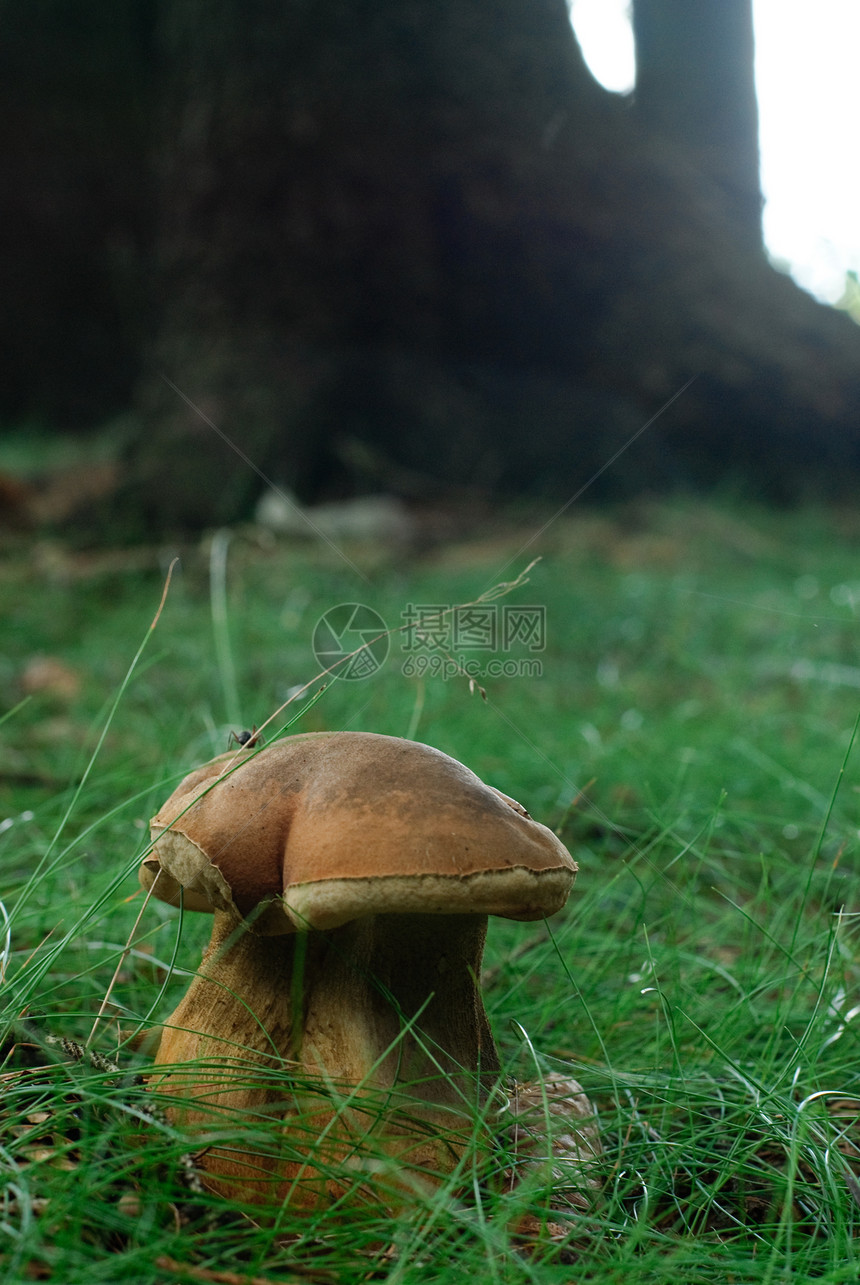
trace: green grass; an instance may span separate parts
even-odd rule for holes
[[[679,504],[568,516],[523,548],[548,515],[503,521],[471,542],[406,557],[350,547],[363,580],[327,546],[280,545],[240,531],[212,560],[210,546],[82,555],[57,545],[9,546],[0,574],[0,674],[8,712],[0,727],[0,896],[11,918],[3,960],[4,1091],[0,1108],[0,1272],[5,1280],[170,1282],[182,1278],[159,1257],[207,1271],[269,1278],[451,1282],[465,1272],[486,1281],[710,1282],[854,1281],[860,1272],[857,1241],[860,1140],[852,1098],[860,1093],[857,940],[858,780],[854,727],[860,709],[858,527],[850,514],[744,512]],[[467,604],[541,555],[527,583],[502,601],[547,608],[542,677],[479,678],[486,700],[461,677],[405,676],[401,637],[374,678],[331,684],[294,730],[345,728],[413,736],[454,755],[561,833],[581,867],[568,908],[546,925],[491,923],[485,999],[507,1072],[525,1081],[551,1070],[576,1076],[599,1105],[605,1152],[603,1197],[558,1246],[518,1247],[510,1230],[525,1211],[545,1215],[552,1189],[535,1184],[505,1195],[467,1168],[396,1220],[372,1208],[260,1220],[212,1201],[191,1202],[178,1174],[187,1140],[165,1123],[146,1119],[143,1092],[92,1066],[65,1062],[40,1041],[49,1033],[86,1041],[117,971],[92,1047],[131,1072],[147,1063],[129,1041],[170,1014],[197,964],[209,924],[151,901],[126,949],[142,902],[135,876],[151,817],[187,769],[226,749],[229,727],[258,725],[317,670],[309,642],[319,615],[339,602],[365,602],[395,629],[409,604]],[[39,656],[61,660],[68,674],[40,687],[31,663]],[[150,629],[173,553],[182,555],[155,629]],[[490,653],[453,651],[482,663]]]

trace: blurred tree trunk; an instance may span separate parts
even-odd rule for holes
[[[532,183],[551,160],[559,133],[588,117],[605,98],[584,67],[563,0],[501,0],[489,11],[477,0],[349,0],[175,0],[164,8],[161,34],[169,80],[169,107],[162,136],[162,212],[159,271],[162,324],[144,404],[149,429],[135,453],[129,502],[144,499],[146,522],[225,520],[245,508],[261,482],[211,428],[158,378],[164,373],[268,475],[308,496],[360,486],[396,486],[393,478],[355,477],[364,442],[383,463],[450,482],[479,474],[487,486],[505,472],[508,443],[493,432],[492,407],[509,396],[508,371],[521,365],[536,372],[567,360],[579,323],[566,301],[570,266],[544,280],[539,262],[563,228]]]
[[[713,4],[691,4],[689,0],[633,0],[633,26],[636,50],[635,111],[645,130],[662,137],[726,192],[738,238],[754,248],[761,245],[761,198],[759,176],[758,117],[755,83],[752,0],[722,0]]]
[[[637,8],[646,80],[638,106],[603,91],[589,75],[572,33],[564,0],[344,0],[171,0],[156,9],[158,209],[150,281],[156,325],[137,399],[140,427],[111,519],[137,532],[227,521],[250,513],[263,474],[309,498],[382,488],[418,497],[452,485],[499,496],[527,489],[566,496],[578,490],[694,375],[691,387],[603,473],[590,495],[744,479],[762,494],[790,497],[817,483],[832,490],[850,479],[858,463],[856,408],[860,401],[860,336],[848,319],[818,305],[769,268],[752,229],[754,129],[746,4]],[[678,24],[665,91],[651,75],[672,13]],[[692,15],[713,24],[720,10],[722,53],[696,42]],[[718,68],[696,105],[696,76],[711,52]]]
[[[0,0],[0,301],[0,422],[27,422],[64,429],[90,428],[95,420],[127,410],[137,376],[145,330],[144,247],[151,228],[152,181],[147,162],[147,130],[152,111],[151,36],[153,0]]]

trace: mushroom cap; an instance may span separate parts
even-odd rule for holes
[[[565,904],[578,867],[552,831],[531,819],[520,804],[488,786],[458,761],[429,746],[389,736],[355,732],[301,734],[258,748],[221,755],[186,777],[151,822],[153,845],[140,870],[141,883],[158,897],[176,906],[182,890],[186,909],[222,910],[251,919],[257,932],[278,933],[334,928],[369,914],[493,914],[517,920],[534,920],[553,914]]]

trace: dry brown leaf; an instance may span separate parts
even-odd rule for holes
[[[80,675],[73,667],[58,657],[41,655],[32,657],[26,665],[21,675],[20,684],[24,693],[28,695],[44,694],[62,701],[71,701],[78,695],[81,685]]]
[[[595,1171],[603,1153],[594,1107],[577,1081],[553,1072],[541,1081],[516,1085],[512,1096],[507,1131],[516,1159],[515,1167],[508,1171],[507,1186],[510,1191],[532,1173],[552,1182],[558,1192],[549,1205],[555,1212],[585,1213],[592,1207],[601,1183]]]

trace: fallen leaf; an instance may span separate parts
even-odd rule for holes
[[[80,674],[66,662],[54,656],[35,656],[26,664],[20,679],[21,688],[27,695],[46,694],[62,701],[71,701],[78,695],[81,685]]]

